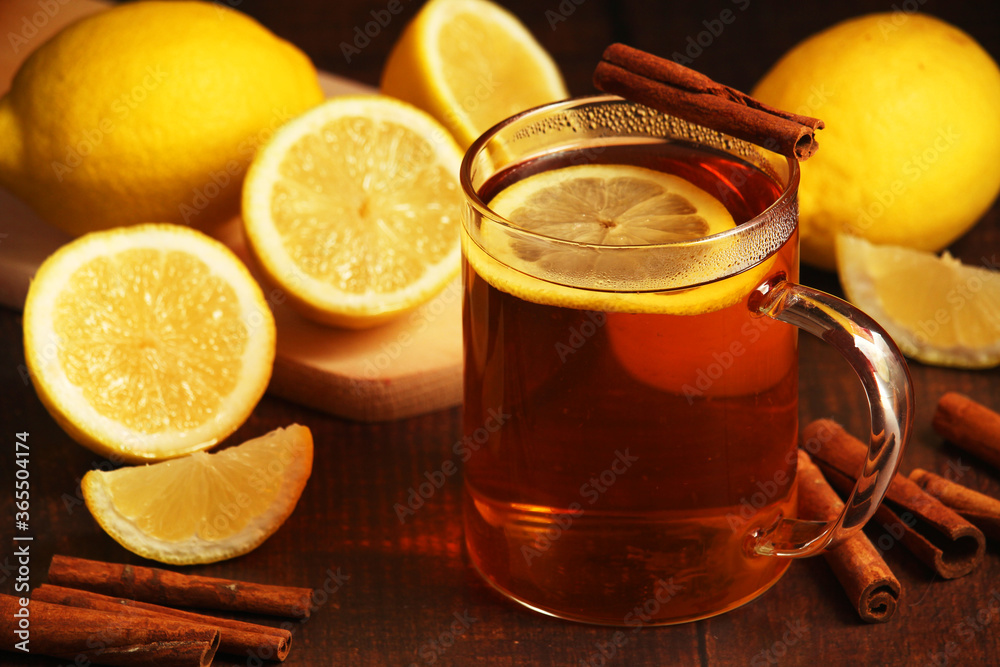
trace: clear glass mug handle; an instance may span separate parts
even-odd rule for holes
[[[751,296],[750,307],[755,313],[792,324],[828,342],[846,358],[858,375],[866,392],[871,413],[871,432],[868,452],[863,470],[839,518],[830,522],[784,519],[751,535],[749,550],[760,555],[803,557],[814,555],[852,535],[868,521],[878,508],[896,471],[911,426],[914,401],[908,369],[898,348],[880,325],[845,301],[820,291],[780,279],[760,286]]]

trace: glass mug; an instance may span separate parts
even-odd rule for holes
[[[464,432],[480,446],[464,465],[464,517],[466,542],[472,563],[491,586],[529,608],[564,619],[612,625],[674,624],[712,616],[750,601],[776,583],[794,557],[814,555],[858,530],[876,510],[895,471],[909,430],[913,401],[907,368],[895,345],[878,325],[844,301],[795,283],[798,276],[797,200],[798,164],[728,136],[614,97],[602,96],[553,103],[507,119],[476,140],[467,153],[459,173],[468,204],[463,226]],[[637,165],[677,174],[717,197],[731,212],[738,227],[701,239],[654,245],[607,246],[573,242],[522,229],[491,210],[490,199],[513,183],[546,169],[591,163]],[[841,352],[860,376],[871,407],[872,436],[866,464],[840,518],[828,523],[796,518],[797,376],[797,326],[821,337]]]

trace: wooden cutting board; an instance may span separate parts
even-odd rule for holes
[[[341,330],[313,324],[297,315],[287,304],[273,306],[278,335],[276,362],[268,393],[326,412],[356,420],[375,421],[397,419],[451,407],[461,402],[461,286],[457,280],[435,298],[410,315],[380,327],[360,332]],[[42,221],[28,207],[0,187],[0,304],[21,309],[31,277],[45,258],[70,238]],[[61,6],[51,16],[41,11],[37,0],[3,0],[0,4],[0,34],[7,36],[11,48],[0,49],[0,91],[6,91],[21,61],[61,27],[85,15],[106,9],[107,4],[93,0],[76,0]],[[321,72],[320,81],[328,96],[375,92],[364,85]],[[246,261],[246,252],[239,219],[233,219],[215,234]]]

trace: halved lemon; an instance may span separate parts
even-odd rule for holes
[[[276,338],[274,320],[260,288],[240,260],[222,244],[190,228],[165,224],[147,224],[87,234],[61,248],[43,263],[31,283],[24,309],[24,342],[26,363],[39,398],[62,427],[78,442],[111,459],[133,462],[166,459],[213,446],[237,429],[249,415],[267,387],[273,364]]]
[[[680,176],[632,165],[616,164],[585,164],[539,172],[504,189],[488,203],[492,210],[510,222],[514,230],[524,229],[557,242],[532,245],[507,229],[485,226],[479,243],[467,242],[466,255],[477,272],[500,289],[536,303],[599,311],[688,315],[714,311],[736,303],[756,287],[772,263],[771,258],[738,275],[710,282],[726,268],[717,266],[716,254],[696,246],[670,255],[669,259],[643,254],[642,246],[698,240],[736,227],[732,215],[718,199]],[[668,273],[680,285],[697,285],[686,289],[654,291]],[[736,245],[723,243],[716,247],[731,251]],[[656,266],[656,271],[643,266],[644,261]],[[575,243],[560,248],[560,241]],[[629,246],[628,254],[622,252],[620,246]],[[519,270],[504,269],[503,264]]]
[[[319,322],[351,328],[364,328],[384,322],[427,302],[457,274],[460,264],[459,227],[464,201],[457,177],[462,153],[444,128],[422,111],[390,97],[373,95],[333,98],[281,127],[254,159],[243,188],[243,217],[249,248],[267,279],[276,284],[301,313]]]
[[[842,234],[836,238],[836,252],[839,277],[848,299],[880,323],[907,356],[928,364],[964,368],[986,368],[1000,365],[1000,272],[963,264],[946,252],[942,255],[895,246],[873,244],[858,237]]]
[[[103,529],[125,548],[143,557],[175,565],[209,563],[245,554],[260,545],[279,528],[293,511],[311,473],[313,456],[313,440],[309,428],[295,424],[213,454],[204,452],[147,466],[127,467],[111,471],[90,470],[83,478],[81,485],[86,506]]]
[[[499,121],[529,108],[569,97],[561,76],[552,58],[513,14],[488,0],[430,0],[405,29],[392,51],[382,73],[381,91],[424,109],[449,129],[462,147],[466,148],[481,134]]]

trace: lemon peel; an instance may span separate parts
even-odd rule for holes
[[[0,103],[0,183],[31,206],[44,220],[75,236],[94,230],[150,222],[168,222],[208,229],[238,214],[240,184],[255,150],[275,128],[324,99],[315,68],[305,54],[246,15],[214,2],[148,2],[121,4],[73,23],[38,48],[23,64]]]

